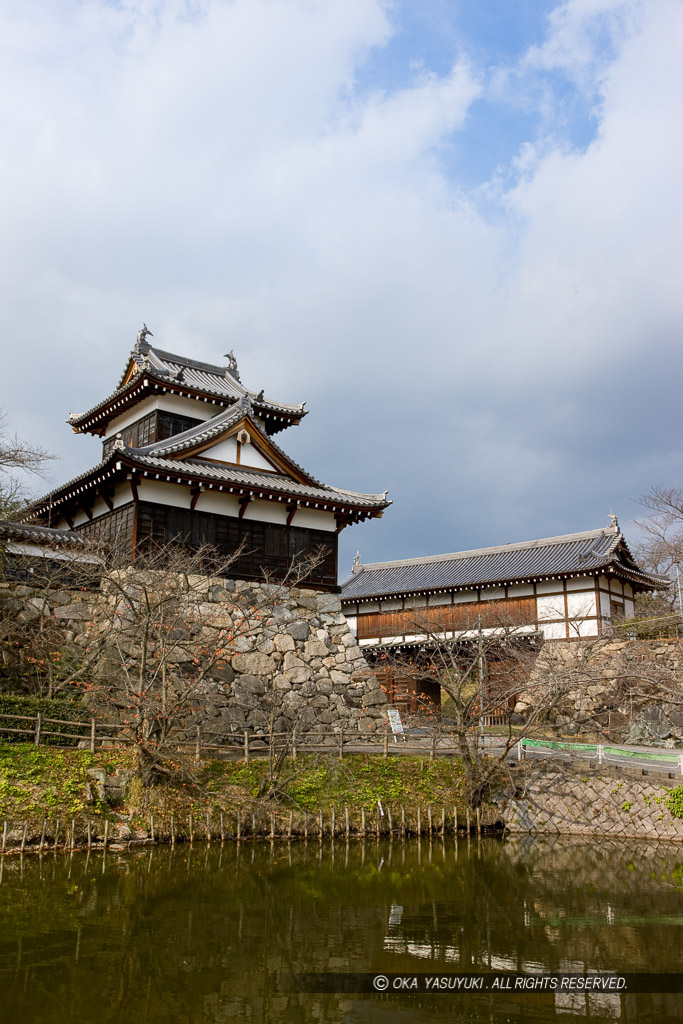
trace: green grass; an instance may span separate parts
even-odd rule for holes
[[[146,794],[134,783],[124,804],[113,808],[88,793],[89,767],[106,768],[111,775],[117,768],[131,767],[133,754],[130,750],[101,750],[93,754],[84,750],[65,750],[14,743],[0,745],[0,820],[29,820],[34,828],[44,819],[113,816],[117,813],[132,815],[133,823],[144,823],[153,811],[160,821],[168,819],[173,812],[179,820],[192,813],[197,820],[224,812],[234,816],[238,810],[246,814],[256,810],[258,790],[269,769],[266,761],[256,760],[247,765],[242,762],[204,761],[195,780],[155,787]],[[279,778],[284,793],[276,807],[277,813],[330,811],[333,806],[340,811],[346,806],[357,814],[363,806],[371,811],[378,802],[397,810],[404,806],[408,815],[431,804],[436,810],[444,807],[450,815],[454,806],[464,813],[462,768],[451,758],[437,758],[432,762],[420,758],[353,755],[340,760],[335,757],[300,757],[295,763],[288,761]]]

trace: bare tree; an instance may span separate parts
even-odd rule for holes
[[[646,539],[637,550],[645,566],[658,574],[667,576],[672,574],[683,561],[683,488],[667,487],[657,485],[639,499],[641,505],[652,513],[636,523],[643,530]],[[637,614],[647,616],[652,615],[661,616],[671,612],[676,608],[681,614],[678,587],[638,596],[636,604]]]
[[[7,414],[0,409],[0,518],[9,519],[17,519],[26,505],[25,487],[21,479],[8,473],[11,469],[26,473],[42,473],[47,462],[56,457],[43,448],[7,431]]]

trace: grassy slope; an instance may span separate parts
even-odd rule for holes
[[[124,804],[114,807],[88,795],[88,768],[103,767],[110,773],[130,766],[131,753],[126,750],[105,750],[94,753],[81,750],[60,750],[23,744],[0,744],[0,821],[19,822],[30,821],[30,835],[39,834],[43,819],[67,821],[72,818],[103,823],[104,818],[127,818],[133,825],[144,826],[153,811],[159,831],[167,827],[173,812],[179,830],[192,812],[195,822],[203,822],[208,814],[214,823],[223,811],[231,828],[239,811],[245,821],[255,813],[258,821],[268,821],[273,810],[279,830],[284,828],[293,809],[295,826],[301,825],[305,813],[312,815],[322,809],[327,820],[333,806],[340,822],[344,806],[350,807],[352,825],[359,825],[361,808],[366,807],[369,826],[373,821],[378,801],[391,808],[397,821],[402,806],[413,823],[419,806],[423,815],[431,804],[437,821],[444,806],[451,821],[454,805],[464,815],[461,765],[452,759],[385,758],[356,755],[343,758],[299,758],[295,765],[289,762],[281,776],[289,797],[266,807],[255,799],[267,766],[266,761],[238,762],[207,761],[202,764],[198,781],[154,788],[146,797],[134,783]]]

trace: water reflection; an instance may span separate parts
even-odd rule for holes
[[[0,1021],[129,1021],[210,1024],[227,1021],[540,1021],[571,1020],[673,1021],[683,1019],[683,998],[676,996],[624,996],[608,993],[377,995],[318,995],[287,992],[283,977],[301,972],[550,971],[681,971],[683,967],[683,866],[678,846],[662,844],[523,839],[299,844],[159,847],[138,853],[6,858],[0,865],[0,972],[3,992]]]

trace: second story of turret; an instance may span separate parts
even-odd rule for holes
[[[152,345],[148,340],[153,333],[143,324],[116,389],[85,413],[70,413],[68,421],[75,433],[90,433],[103,438],[103,462],[110,453],[116,440],[122,440],[126,446],[138,448],[167,439],[201,424],[244,399],[249,399],[256,419],[269,436],[298,423],[306,414],[305,403],[293,405],[266,398],[263,391],[250,391],[241,382],[236,359],[232,351],[226,354],[224,365],[211,364],[163,350]]]

